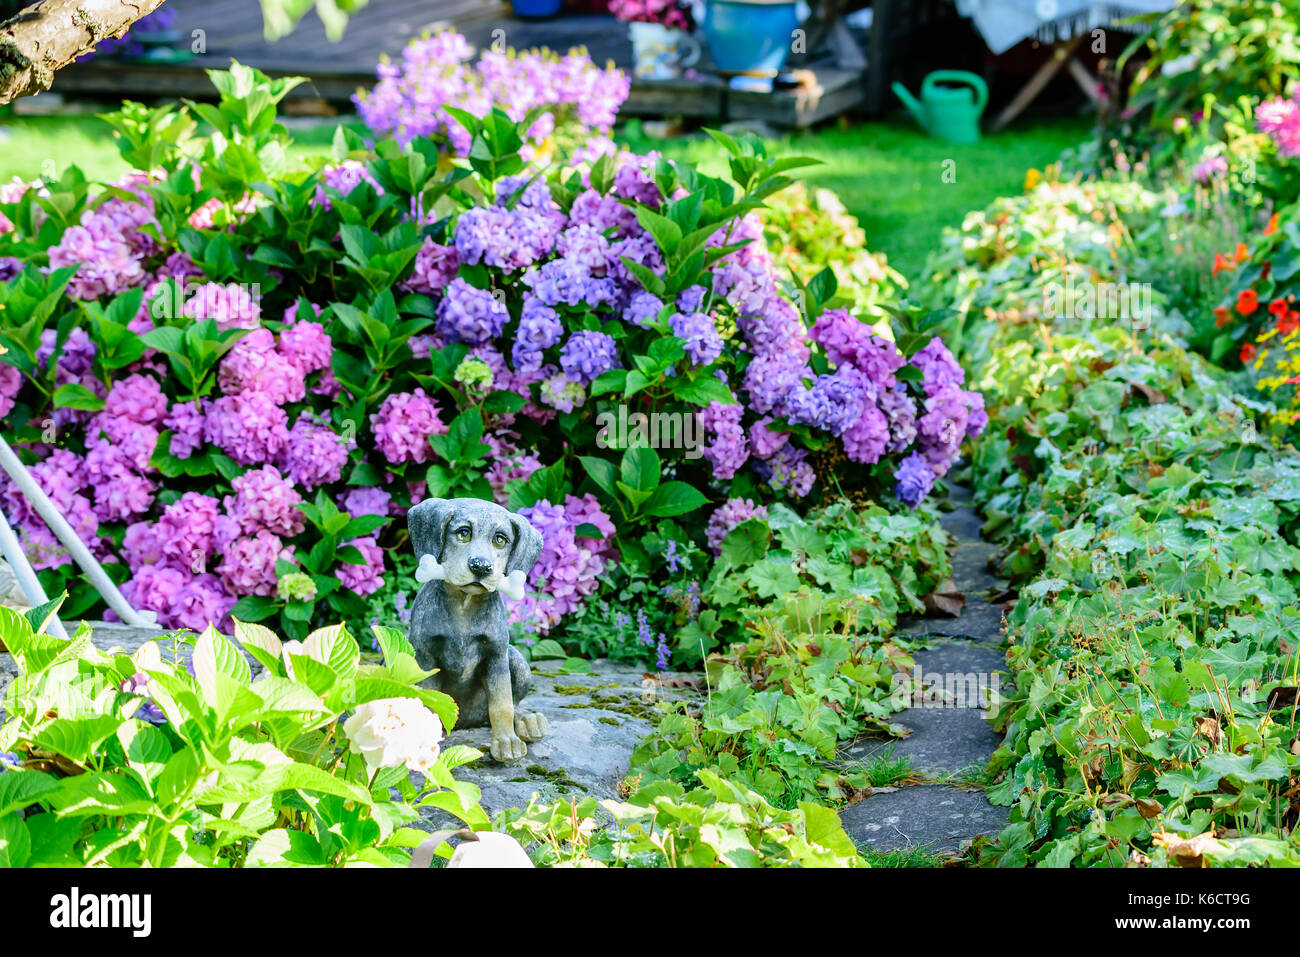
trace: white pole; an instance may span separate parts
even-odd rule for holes
[[[133,609],[54,504],[43,491],[5,440],[0,436],[0,465],[24,494],[87,576],[92,584],[124,623],[136,627],[150,627],[156,625],[156,616],[152,611],[138,612]]]
[[[16,578],[29,605],[33,607],[44,606],[49,600],[43,588],[2,511],[0,511],[0,550]],[[56,613],[49,618],[48,631],[55,637],[67,640],[68,636]]]

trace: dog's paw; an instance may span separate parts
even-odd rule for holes
[[[490,751],[494,759],[500,762],[507,762],[521,759],[525,756],[527,749],[525,744],[521,737],[512,731],[501,734],[493,734]]]
[[[546,717],[540,713],[533,712],[529,713],[517,713],[515,719],[515,731],[519,738],[526,742],[531,742],[539,740],[549,732],[549,726]]]

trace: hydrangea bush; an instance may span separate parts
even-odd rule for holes
[[[112,119],[134,173],[95,191],[74,166],[57,181],[9,187],[1,203],[0,267],[11,280],[0,291],[0,416],[37,479],[139,607],[154,610],[168,628],[277,617],[290,638],[329,618],[366,619],[366,597],[382,589],[390,549],[407,549],[401,515],[423,496],[480,495],[520,511],[543,532],[547,546],[511,616],[527,634],[545,633],[583,605],[613,561],[648,569],[644,535],[667,519],[684,538],[711,542],[751,504],[859,490],[916,506],[986,421],[981,401],[942,342],[903,322],[890,342],[840,305],[831,272],[783,287],[762,238],[758,212],[801,160],[769,158],[757,142],[719,137],[732,155],[729,181],[646,156],[610,155],[572,167],[530,165],[521,157],[538,117],[447,110],[468,136],[468,156],[447,166],[442,143],[411,131],[370,147],[341,129],[331,158],[315,168],[289,169],[274,107],[296,80],[269,80],[241,66],[213,75],[221,103],[194,107],[218,132],[196,137],[191,113],[129,105]],[[87,612],[97,599],[15,488],[0,493],[50,591],[71,590],[71,614]],[[677,423],[648,444],[608,426],[639,413]],[[689,446],[688,417],[697,416],[703,441]]]
[[[471,145],[468,130],[456,120],[453,110],[463,110],[480,117],[497,107],[519,122],[535,110],[540,111],[528,128],[521,152],[529,159],[548,156],[557,142],[573,147],[581,142],[590,156],[614,150],[609,135],[618,110],[630,92],[630,80],[611,64],[598,68],[582,48],[561,56],[546,50],[515,51],[494,46],[481,51],[476,59],[468,40],[453,31],[440,31],[411,41],[396,63],[386,58],[380,62],[376,87],[353,97],[362,120],[378,136],[391,136],[404,146],[417,137],[433,139],[454,155],[465,156]]]

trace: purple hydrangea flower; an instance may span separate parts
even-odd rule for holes
[[[565,374],[572,382],[589,383],[605,372],[620,367],[617,345],[614,339],[607,334],[594,331],[580,331],[572,334],[561,350],[560,363]]]
[[[489,291],[476,288],[464,280],[457,278],[448,285],[437,311],[437,331],[449,339],[474,345],[486,343],[500,335],[509,317],[507,307]]]

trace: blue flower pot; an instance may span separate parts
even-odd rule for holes
[[[796,0],[707,0],[703,26],[703,31],[714,65],[722,73],[773,75],[781,70],[794,42],[792,35],[799,25]]]
[[[513,0],[512,5],[514,14],[521,19],[541,19],[555,16],[561,9],[563,5],[563,0]]]

